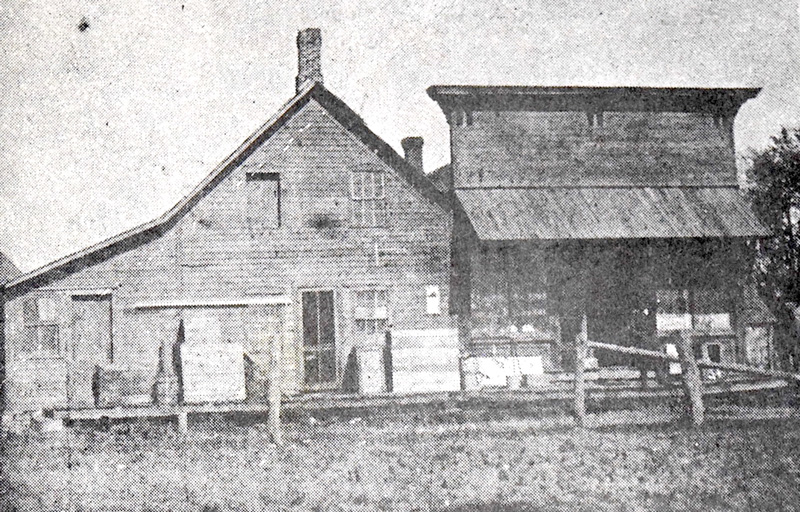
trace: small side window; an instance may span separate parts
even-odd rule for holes
[[[388,291],[384,290],[364,290],[355,292],[355,310],[354,314],[357,331],[364,334],[374,334],[383,332],[387,329],[389,314],[388,309]]]
[[[27,298],[23,303],[23,330],[24,334],[22,342],[19,346],[19,355],[30,357],[58,357],[60,353],[59,330],[55,310],[55,304],[52,299],[44,297]]]

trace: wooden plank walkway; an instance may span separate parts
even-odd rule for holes
[[[309,394],[287,397],[282,400],[281,407],[284,411],[298,411],[381,408],[434,405],[440,404],[453,406],[484,403],[543,403],[557,401],[569,402],[574,396],[571,382],[567,379],[558,381],[561,385],[536,388],[526,388],[515,390],[502,389],[410,394],[385,393],[369,395],[347,394]],[[232,403],[157,405],[130,407],[78,409],[58,409],[51,411],[53,419],[85,420],[178,417],[187,414],[230,413],[239,412],[257,414],[268,414],[269,406],[265,403]],[[611,388],[586,382],[586,398],[588,402],[612,399],[683,398],[683,390],[679,387],[640,389],[632,386],[625,388]],[[788,387],[785,380],[756,381],[721,381],[704,385],[703,396],[733,393],[767,391]]]

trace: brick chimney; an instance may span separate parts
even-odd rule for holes
[[[423,167],[423,147],[424,141],[422,137],[407,137],[401,140],[401,145],[405,154],[405,161],[413,167],[421,172],[424,172]]]
[[[316,82],[323,83],[323,79],[321,71],[321,32],[319,28],[309,28],[299,31],[297,37],[298,57],[298,74],[296,78],[296,91],[299,92],[306,84]]]

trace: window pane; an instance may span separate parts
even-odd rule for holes
[[[387,223],[387,209],[386,200],[380,199],[375,201],[375,226],[385,226]]]
[[[320,382],[329,382],[335,380],[336,375],[335,358],[335,352],[332,350],[325,350],[320,352],[319,356],[318,365],[320,373]]]
[[[303,338],[305,346],[314,346],[318,344],[318,313],[317,294],[313,292],[305,292],[302,297],[303,303]]]
[[[374,197],[379,198],[384,198],[384,177],[385,177],[384,173],[380,172],[381,173],[374,173],[375,179],[375,192]]]
[[[710,361],[719,363],[721,360],[721,346],[718,344],[708,344],[707,347],[708,356]]]
[[[305,356],[305,362],[304,366],[305,374],[305,384],[314,384],[319,382],[319,360],[316,353],[307,353]]]
[[[319,292],[319,310],[320,320],[319,332],[320,336],[319,343],[322,345],[327,345],[332,346],[335,341],[335,321],[334,310],[333,291]]]
[[[363,198],[370,198],[374,197],[375,188],[374,184],[375,178],[375,173],[363,173],[364,179],[364,191]]]
[[[38,302],[35,298],[24,300],[23,307],[23,311],[24,323],[27,325],[33,324],[38,322],[39,320]]]
[[[353,190],[353,198],[356,199],[363,198],[364,196],[363,194],[364,190],[363,177],[364,179],[363,173],[357,172],[352,172]]]
[[[368,209],[367,218],[368,226],[377,226],[376,200],[373,199],[368,201]]]
[[[373,295],[374,292],[370,291],[356,291],[356,306],[361,307],[367,308],[368,307],[372,307]]]
[[[56,354],[59,352],[58,333],[58,325],[43,325],[39,327],[39,342],[42,351]]]

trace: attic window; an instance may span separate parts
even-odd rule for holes
[[[280,174],[276,172],[259,172],[250,172],[246,173],[247,199],[247,205],[246,218],[252,235],[260,234],[269,229],[281,227],[281,197]]]
[[[27,299],[23,303],[23,329],[24,335],[19,348],[20,355],[31,357],[58,357],[60,352],[59,335],[59,329],[55,307],[55,301],[47,297],[36,297]]]
[[[380,170],[352,170],[351,175],[351,222],[354,227],[381,227],[386,225],[387,217],[387,206],[385,192],[385,173]]]

